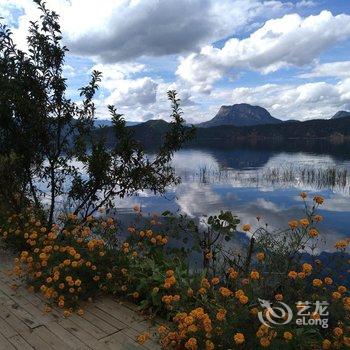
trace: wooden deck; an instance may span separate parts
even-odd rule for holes
[[[109,349],[118,350],[161,349],[156,340],[156,336],[152,325],[136,312],[131,305],[119,303],[109,298],[105,298],[88,306],[84,316],[73,315],[68,318],[63,318],[62,312],[57,309],[47,315],[43,311],[44,303],[39,294],[31,294],[21,285],[15,291],[12,287],[14,283],[20,285],[20,281],[7,275],[12,263],[12,258],[0,248],[0,350],[9,350],[16,349],[25,350],[30,349],[45,350],[52,349],[61,350]],[[137,343],[136,339],[139,334],[146,331],[150,332],[152,338],[142,346]]]

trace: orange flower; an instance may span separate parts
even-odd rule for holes
[[[339,337],[343,335],[343,331],[342,328],[338,327],[335,327],[333,331],[333,334],[337,337]]]
[[[307,273],[311,273],[312,269],[312,265],[308,264],[309,263],[304,263],[302,266],[302,268],[303,272]]]
[[[314,279],[312,282],[312,284],[314,287],[318,287],[322,286],[323,283],[322,280],[318,279]]]
[[[283,299],[283,295],[281,294],[277,294],[276,293],[275,298],[277,301],[282,301]]]
[[[288,223],[291,229],[293,230],[297,228],[299,224],[297,220],[290,220],[292,221],[288,221],[290,222]]]
[[[332,278],[328,277],[325,277],[324,281],[326,283],[324,284],[331,285],[333,282]]]
[[[150,334],[149,332],[145,332],[141,334],[137,337],[137,342],[142,345],[143,344],[150,338]]]
[[[301,191],[300,196],[302,199],[306,199],[307,197],[307,193],[306,192],[302,192]]]
[[[249,224],[244,224],[242,228],[243,230],[243,231],[247,232],[251,230],[251,225]]]
[[[308,219],[306,218],[303,219],[302,220],[301,218],[300,223],[302,227],[306,227],[309,226],[310,223]]]
[[[242,333],[236,333],[234,336],[234,340],[237,345],[239,345],[243,343],[244,343],[245,339],[244,334]]]
[[[257,252],[256,258],[257,256],[257,260],[261,262],[262,261],[265,259],[265,254],[263,252],[259,252],[258,254]]]
[[[313,228],[309,230],[309,236],[313,238],[317,237],[319,233],[318,232],[315,228]]]
[[[292,279],[296,279],[296,278],[298,275],[299,274],[295,271],[291,271],[288,273],[288,277]]]
[[[219,291],[222,296],[225,297],[229,297],[233,294],[231,290],[225,287],[220,287]]]
[[[198,345],[197,340],[196,338],[190,338],[185,344],[185,348],[189,350],[196,350],[198,349]]]
[[[260,277],[260,275],[258,271],[254,270],[252,271],[251,271],[250,275],[251,279],[256,280],[258,280]]]
[[[218,277],[214,277],[214,279],[213,277],[211,281],[212,285],[216,285],[219,284],[220,280]]]
[[[321,196],[315,196],[313,200],[319,205],[322,205],[324,202],[324,198]]]
[[[284,332],[283,336],[285,340],[289,341],[292,340],[293,336],[291,332],[285,331],[287,332]]]

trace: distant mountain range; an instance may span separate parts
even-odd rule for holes
[[[300,121],[291,119],[284,121],[274,117],[263,107],[250,105],[245,103],[237,104],[229,106],[221,106],[217,114],[210,120],[196,124],[196,127],[201,128],[206,128],[225,125],[232,125],[238,127],[264,125],[270,125],[284,123],[295,123]],[[111,120],[105,119],[96,119],[94,122],[95,127],[107,127],[112,126]],[[344,111],[339,111],[330,119],[336,119],[346,117],[350,117],[350,112]],[[126,126],[147,125],[149,121],[144,123],[140,122],[132,122],[127,121]]]
[[[107,127],[112,126],[112,121],[108,119],[95,119],[94,121],[94,125],[96,128],[101,127]],[[141,123],[139,122],[127,121],[126,124],[128,126],[133,126]]]
[[[330,119],[337,119],[346,117],[350,117],[350,112],[346,111],[339,111]]]
[[[235,104],[231,106],[221,106],[218,112],[213,119],[196,125],[198,127],[210,127],[224,125],[244,126],[248,126],[270,124],[275,124],[282,123],[282,121],[276,118],[272,117],[270,113],[266,109],[259,106],[254,106],[244,103],[239,104]]]
[[[335,116],[328,120],[318,119],[303,121],[292,120],[282,121],[271,116],[267,110],[258,106],[251,106],[247,104],[240,104],[231,106],[222,106],[217,114],[212,120],[202,123],[196,125],[196,138],[187,144],[189,146],[196,146],[205,147],[210,145],[215,146],[231,147],[248,143],[269,143],[282,142],[293,143],[300,142],[305,144],[314,140],[327,140],[333,143],[341,143],[350,141],[350,118],[345,118],[350,116],[350,112],[340,111]],[[147,147],[156,147],[162,143],[165,133],[170,129],[170,124],[163,120],[149,120],[149,121],[128,127],[132,130],[137,140]],[[112,127],[107,126],[100,128],[96,128],[94,134],[96,137],[103,136],[107,144],[112,146],[117,141]]]

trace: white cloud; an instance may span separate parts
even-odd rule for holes
[[[350,61],[340,61],[338,62],[333,62],[321,64],[317,64],[313,69],[311,72],[306,73],[299,75],[299,77],[303,78],[307,78],[330,77],[349,77],[350,75]]]
[[[131,79],[120,80],[115,88],[110,95],[106,100],[106,104],[113,104],[125,106],[133,106],[148,105],[156,102],[156,93],[158,84],[152,79],[148,77],[145,77],[133,80]]]
[[[307,7],[305,8],[317,6],[317,2],[310,0],[302,0],[297,3],[296,2],[296,7],[298,8]]]
[[[265,74],[276,71],[286,66],[303,66],[312,62],[322,52],[336,43],[350,37],[350,16],[343,14],[334,16],[328,11],[322,11],[319,15],[302,18],[297,14],[287,15],[281,18],[269,20],[259,29],[252,33],[248,38],[240,40],[236,38],[228,39],[222,49],[211,46],[204,46],[199,53],[193,53],[182,59],[177,71],[178,75],[193,86],[197,91],[210,91],[214,83],[225,75],[229,74],[232,69],[250,69],[259,71]]]
[[[62,26],[64,37],[73,53],[93,57],[98,60],[111,63],[133,59],[143,56],[161,56],[189,52],[209,43],[225,38],[253,23],[257,19],[279,16],[295,7],[291,2],[272,0],[267,1],[257,0],[174,0],[104,0],[98,2],[94,0],[47,0],[48,7],[58,12],[61,16],[60,22]],[[0,9],[16,8],[23,10],[18,19],[17,39],[24,45],[29,20],[38,19],[39,13],[33,0],[1,0]]]

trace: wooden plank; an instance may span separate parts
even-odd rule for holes
[[[158,343],[158,339],[156,331],[154,328],[150,328],[150,325],[145,321],[137,324],[138,327],[136,327],[138,329],[132,328],[127,328],[123,330],[122,331],[122,332],[132,339],[137,340],[137,338],[141,333],[148,332],[150,333],[150,339],[146,342],[143,345],[144,348],[151,350],[159,350],[162,348],[161,347]],[[136,324],[134,324],[134,326],[136,326]]]
[[[7,340],[17,349],[22,350],[32,350],[37,348],[31,346],[24,338],[19,335],[17,335]],[[38,349],[42,350],[40,349],[44,350],[46,348],[38,348]]]
[[[51,349],[48,344],[44,342],[41,338],[39,338],[35,335],[33,335],[33,330],[30,328],[12,313],[12,311],[7,308],[3,305],[0,305],[0,312],[1,318],[5,320],[21,337],[25,339],[26,342],[36,349]],[[18,340],[17,336],[10,338],[15,340],[10,342],[16,346]]]
[[[50,331],[57,336],[57,337],[68,345],[70,345],[75,349],[87,349],[86,345],[63,327],[57,323],[58,316],[50,313],[45,315],[39,308],[39,307],[43,308],[44,303],[41,299],[37,299],[36,305],[30,302],[30,300],[35,301],[34,297],[28,293],[26,293],[21,300],[20,305],[34,317],[38,321],[42,322],[47,328]]]
[[[85,319],[77,315],[73,315],[69,317],[69,321],[70,320],[78,327],[85,330],[88,333],[95,338],[98,339],[105,337],[108,334],[97,327]]]
[[[6,338],[10,338],[16,335],[18,335],[18,332],[12,327],[3,319],[1,313],[0,316],[0,334],[1,334]]]
[[[16,295],[16,293],[11,288],[1,281],[0,282],[0,288],[3,293],[0,296],[0,303],[8,308],[20,319],[29,327],[32,329],[44,324],[44,322],[37,321],[32,315],[23,308],[20,304],[23,300],[20,295]]]
[[[100,329],[107,335],[112,334],[118,331],[119,329],[116,327],[115,327],[102,319],[98,317],[89,311],[89,309],[87,309],[83,317],[86,320]]]
[[[53,307],[53,311],[49,314],[54,318],[56,324],[61,327],[65,329],[70,335],[75,337],[83,344],[82,349],[102,349],[100,345],[97,340],[90,334],[83,329],[72,322],[70,318],[63,318],[61,310],[54,309]],[[34,305],[43,305],[43,301],[38,294],[28,294],[28,297]],[[52,324],[48,324],[47,327],[50,328]],[[80,349],[80,347],[77,348]]]
[[[105,338],[99,341],[103,344],[104,348],[104,349],[115,350],[137,350],[144,349],[144,348],[121,331],[118,332]]]
[[[123,329],[123,328],[127,327],[127,325],[116,318],[105,312],[94,305],[91,305],[88,309],[88,311],[111,325],[119,330]]]
[[[54,334],[49,331],[46,327],[42,326],[38,327],[33,330],[33,334],[39,337],[43,340],[49,345],[51,349],[59,350],[66,349],[70,350],[69,349],[73,350],[74,348],[68,344],[69,343],[64,342]]]
[[[108,298],[106,298],[101,301],[95,304],[96,307],[107,313],[113,317],[117,319],[123,323],[129,326],[130,324],[144,320],[145,319],[135,313],[132,312],[125,307],[115,302]]]
[[[62,311],[54,308],[52,313],[46,315],[43,311],[45,301],[41,295],[29,293],[22,285],[15,291],[9,285],[14,284],[21,284],[16,276],[10,276],[4,271],[11,266],[10,258],[3,257],[0,250],[0,341],[3,340],[6,345],[6,350],[19,349],[25,349],[47,350],[51,349],[98,350],[112,349],[114,350],[159,349],[159,345],[151,341],[144,347],[135,341],[139,334],[151,328],[150,323],[145,322],[143,318],[134,311],[136,306],[127,304],[123,305],[109,298],[104,299],[95,304],[90,304],[83,317],[73,315],[66,319],[62,317]]]
[[[0,350],[12,350],[16,349],[4,336],[0,334]]]

